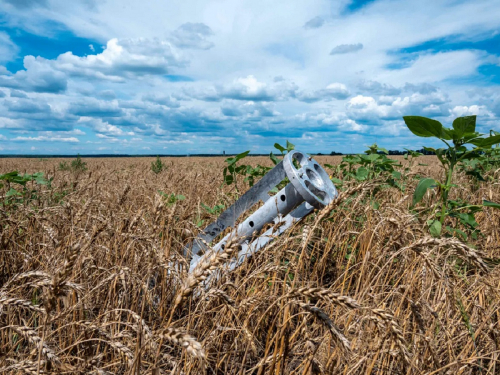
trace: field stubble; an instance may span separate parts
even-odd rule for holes
[[[150,171],[150,158],[85,159],[89,170],[79,173],[57,170],[59,159],[0,159],[0,173],[16,170],[29,173],[41,171],[54,178],[51,191],[40,185],[38,196],[29,204],[0,212],[0,373],[59,374],[143,374],[366,374],[500,374],[499,271],[489,260],[500,257],[500,214],[487,207],[476,217],[483,235],[468,245],[454,238],[430,238],[425,222],[409,212],[416,181],[405,192],[389,187],[372,194],[376,181],[346,184],[339,200],[323,210],[313,214],[233,272],[223,272],[229,258],[234,255],[229,245],[223,256],[216,256],[188,279],[182,248],[216,217],[201,206],[230,205],[236,200],[234,185],[221,187],[224,158],[190,158],[163,158],[168,169],[156,175]],[[475,190],[465,177],[458,177],[454,194],[474,204],[486,199],[500,201],[499,182],[484,184]],[[428,167],[418,167],[420,175],[438,178],[442,172],[434,157],[422,157]],[[208,289],[201,284],[207,275],[220,270],[220,276]],[[185,195],[185,200],[169,202],[157,192]],[[341,157],[316,157],[320,163],[339,164]],[[428,206],[439,198],[432,190],[425,199]],[[249,158],[250,163],[269,164],[267,158]],[[55,192],[64,193],[56,205],[50,196]],[[238,186],[243,192],[247,185],[239,180]]]

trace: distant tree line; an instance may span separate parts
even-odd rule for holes
[[[391,155],[403,155],[407,153],[407,151],[406,150],[402,151],[398,150],[388,150],[388,154]],[[419,149],[414,151],[424,154],[422,155],[435,155],[435,153],[424,149]],[[330,156],[339,156],[344,155],[343,153],[332,151],[330,154]],[[315,155],[322,155],[322,153],[318,153]],[[384,152],[379,151],[378,153],[382,154]]]

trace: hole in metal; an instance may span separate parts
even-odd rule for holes
[[[298,166],[294,163],[295,161],[299,163],[301,167],[302,166],[303,166],[306,160],[306,157],[301,153],[298,152],[292,155],[294,156],[292,157],[294,166],[298,169]]]
[[[322,201],[324,201],[326,197],[327,196],[325,192],[318,189],[314,184],[307,180],[305,182],[306,187],[308,188],[310,192],[316,196]]]
[[[312,184],[321,189],[324,186],[324,182],[320,175],[315,171],[314,171],[311,169],[306,169],[306,173],[309,179],[311,180]]]
[[[250,221],[249,224],[250,227],[254,227],[254,222],[252,221]]]
[[[283,193],[280,197],[281,201],[283,201],[283,203],[286,199],[286,197]]]

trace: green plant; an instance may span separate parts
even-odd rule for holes
[[[201,204],[201,205],[206,212],[212,215],[218,215],[224,210],[225,206],[226,205],[220,204],[221,205],[216,205],[212,208],[202,203]]]
[[[453,177],[456,168],[462,161],[478,159],[483,151],[489,149],[500,141],[500,135],[491,135],[486,137],[476,131],[476,116],[457,117],[453,122],[453,128],[446,128],[438,121],[419,116],[404,116],[404,120],[411,133],[421,137],[433,137],[442,141],[448,147],[436,149],[424,146],[425,150],[435,153],[445,171],[444,181],[437,181],[431,178],[424,178],[419,181],[413,196],[413,206],[420,202],[429,188],[438,188],[440,195],[440,209],[438,206],[433,218],[428,221],[429,228],[432,235],[436,237],[440,236],[445,219],[449,216],[461,218],[465,218],[471,224],[478,206],[465,204],[461,202],[449,200],[449,193],[454,186]],[[496,203],[484,201],[483,205],[496,207]],[[464,146],[468,144],[476,146],[471,150]]]
[[[17,171],[13,171],[2,175],[0,175],[0,181],[5,181],[0,184],[0,189],[5,187],[6,189],[5,199],[3,205],[23,204],[38,199],[37,191],[35,187],[30,187],[28,183],[32,182],[36,185],[47,185],[50,189],[53,178],[47,179],[44,176],[43,172],[39,172],[32,174],[21,174]]]
[[[165,165],[161,160],[159,156],[158,155],[155,161],[151,163],[151,169],[153,173],[158,174],[162,172],[164,170],[166,170],[166,166]]]
[[[387,157],[388,151],[374,144],[366,150],[364,154],[352,155],[344,156],[340,165],[336,166],[325,164],[326,167],[332,169],[334,172],[331,179],[335,184],[341,187],[345,181],[355,180],[361,182],[371,180],[377,178],[384,178],[387,184],[403,189],[400,182],[402,175],[395,167],[402,167],[397,161]]]
[[[187,198],[183,195],[179,194],[177,195],[173,193],[169,194],[164,192],[160,190],[158,190],[158,192],[164,199],[166,204],[170,206],[174,204],[179,201],[185,200]]]
[[[235,188],[237,192],[239,191],[237,185],[237,176],[240,175],[245,177],[243,181],[248,183],[251,188],[254,185],[257,178],[261,178],[272,169],[271,167],[263,166],[259,164],[255,167],[248,165],[236,165],[236,163],[245,158],[251,151],[246,151],[233,157],[228,158],[224,161],[228,164],[223,171],[224,184],[228,185],[235,184]],[[296,147],[288,141],[286,141],[286,147],[282,146],[278,143],[274,143],[274,147],[279,150],[282,156],[291,151]],[[271,152],[268,156],[275,166],[281,161],[278,157]],[[276,192],[289,181],[286,179],[270,192]],[[295,159],[293,163],[297,163]]]
[[[74,159],[71,163],[71,169],[75,172],[83,172],[87,170],[87,167],[86,162],[83,162],[79,154],[78,154],[76,159]]]
[[[238,192],[237,180],[236,179],[237,175],[246,175],[247,165],[241,165],[237,166],[237,162],[246,157],[250,152],[250,150],[241,153],[236,155],[232,157],[225,159],[227,166],[223,170],[224,185],[230,185],[234,183],[236,191]]]
[[[61,171],[67,171],[71,169],[70,165],[65,161],[61,162],[60,161],[58,168]]]

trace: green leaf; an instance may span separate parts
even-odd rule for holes
[[[6,197],[15,196],[21,196],[22,194],[13,188],[12,188],[6,193]]]
[[[250,152],[250,150],[246,151],[235,156],[235,162],[236,162],[246,157]]]
[[[179,201],[184,200],[187,198],[183,195],[177,195],[177,200],[181,200]]]
[[[289,152],[295,149],[295,145],[291,143],[287,140],[286,143],[286,150]]]
[[[281,161],[271,152],[269,156],[274,165],[276,165]]]
[[[391,173],[395,180],[396,179],[400,179],[402,175],[401,172],[397,171],[394,171]]]
[[[285,148],[279,144],[277,143],[275,143],[274,146],[277,150],[278,149],[283,155],[284,151],[286,151],[286,148]]]
[[[436,137],[440,139],[451,139],[449,135],[445,130],[440,122],[435,120],[430,119],[425,117],[417,116],[404,116],[403,118],[407,126],[411,132],[418,136],[423,137]]]
[[[429,227],[429,230],[432,236],[436,238],[440,236],[442,228],[442,226],[439,220],[433,220]],[[429,222],[428,223],[429,225]]]
[[[491,207],[495,208],[500,209],[500,204],[498,203],[492,202],[487,200],[483,200],[483,206]]]
[[[473,140],[470,141],[470,143],[475,145],[479,147],[488,148],[492,147],[492,146],[500,143],[500,135],[494,135],[496,136],[492,136],[485,138],[481,138]]]
[[[476,221],[473,213],[462,213],[458,215],[461,223],[465,225],[468,225],[472,227],[473,228],[475,228],[478,224]]]
[[[342,185],[343,183],[343,181],[337,178],[333,177],[331,177],[330,180],[335,184]]]
[[[436,182],[434,179],[430,178],[424,178],[420,180],[414,193],[413,200],[413,205],[415,205],[420,202],[423,198],[427,190],[427,189],[432,188],[436,186]]]
[[[370,154],[368,155],[360,155],[360,158],[363,160],[367,161],[371,163],[376,160],[380,158],[382,156],[378,154]]]
[[[327,164],[325,162],[324,166],[330,169],[335,169],[335,167],[333,165]]]
[[[233,176],[229,174],[229,175],[224,176],[224,182],[228,185],[232,184],[234,180]]]
[[[369,172],[368,171],[365,167],[361,167],[357,169],[356,174],[356,179],[360,181],[365,180],[368,176]]]
[[[456,118],[453,122],[453,127],[455,130],[458,137],[458,138],[462,138],[465,134],[473,133],[475,132],[476,124],[476,116],[474,115],[472,116],[468,116],[460,117]]]

